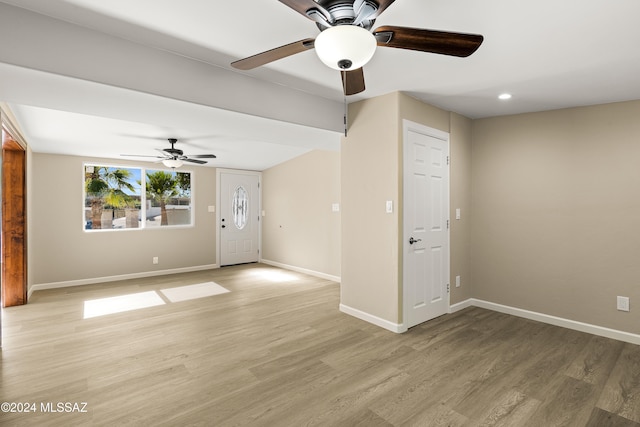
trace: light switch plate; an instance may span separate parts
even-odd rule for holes
[[[455,213],[456,220],[460,220],[461,218],[461,212],[460,208],[456,208]]]
[[[215,212],[215,206],[211,205],[209,206],[208,207],[208,212],[213,213]]]
[[[386,213],[393,213],[393,201],[389,200],[390,201],[386,201]]]
[[[617,310],[622,311],[630,311],[630,308],[629,297],[619,296],[617,296]]]
[[[340,207],[339,203],[333,203],[332,206],[332,212],[338,212],[340,211]]]

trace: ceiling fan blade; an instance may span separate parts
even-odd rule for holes
[[[378,9],[374,15],[373,14],[372,18],[376,18],[388,7],[396,0],[375,0],[378,4]]]
[[[341,71],[341,75],[343,84],[344,94],[347,95],[353,95],[365,91],[365,86],[363,70],[361,67],[357,69],[348,71]]]
[[[212,154],[204,154],[200,155],[190,155],[189,158],[217,158],[217,156]]]
[[[189,162],[199,164],[206,164],[207,162],[205,161],[188,158],[182,158],[179,160],[182,160],[186,162]]]
[[[414,28],[393,26],[383,26],[374,30],[373,33],[377,40],[378,46],[381,46],[406,49],[460,57],[467,57],[476,51],[482,43],[484,39],[482,35],[447,32],[432,30]]]
[[[314,46],[314,39],[308,38],[269,50],[231,63],[234,68],[242,70],[249,70],[266,64],[286,57],[312,49]]]
[[[320,6],[316,1],[312,0],[278,0],[282,3],[288,6],[292,9],[304,16],[310,19],[315,20],[306,13],[310,10],[316,9],[324,13],[325,9]]]
[[[120,156],[133,157],[139,157],[156,158],[165,158],[160,156],[146,155],[126,154],[120,154]]]

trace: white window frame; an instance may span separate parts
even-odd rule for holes
[[[92,233],[109,232],[120,232],[150,230],[169,230],[195,227],[195,172],[190,170],[185,170],[177,171],[173,169],[125,165],[97,162],[84,162],[82,165],[82,227],[84,232]],[[135,169],[140,171],[140,227],[130,228],[114,228],[86,229],[86,220],[85,207],[86,200],[85,175],[87,166],[96,166],[121,169]],[[186,224],[147,227],[147,221],[146,217],[147,209],[146,175],[147,171],[157,171],[183,173],[190,173],[190,198],[189,209],[190,213],[189,217],[190,223]]]

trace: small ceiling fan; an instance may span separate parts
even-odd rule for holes
[[[406,49],[460,57],[467,57],[476,51],[483,41],[483,35],[447,32],[424,29],[394,26],[382,26],[371,31],[376,18],[396,0],[278,0],[315,23],[321,32],[315,39],[307,38],[236,61],[231,64],[235,69],[248,70],[299,53],[315,48],[316,52],[323,63],[332,68],[341,71],[344,95],[353,95],[365,90],[364,76],[362,68],[372,57],[377,46]]]
[[[169,143],[171,144],[171,148],[159,149],[155,149],[162,155],[158,156],[145,155],[123,154],[120,156],[137,157],[147,157],[160,159],[155,162],[162,162],[166,167],[177,168],[183,165],[184,162],[188,162],[198,164],[206,164],[207,161],[196,159],[211,158],[211,159],[216,158],[216,155],[212,154],[205,154],[188,156],[184,155],[183,150],[175,148],[175,144],[179,141],[175,138],[168,138]]]

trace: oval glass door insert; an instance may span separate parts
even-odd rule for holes
[[[233,195],[232,202],[232,208],[233,220],[235,225],[237,229],[242,230],[245,226],[247,222],[248,216],[248,194],[244,187],[240,186],[235,190]]]

